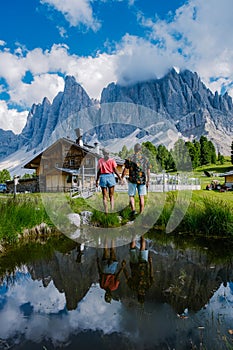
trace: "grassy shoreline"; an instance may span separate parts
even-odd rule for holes
[[[192,235],[202,235],[206,237],[233,238],[233,192],[228,192],[222,193],[211,191],[200,190],[191,192],[191,198],[180,198],[181,194],[177,192],[157,193],[150,193],[146,198],[145,210],[152,223],[148,230],[155,230],[159,232],[165,232],[169,220],[171,215],[180,216],[182,219],[170,234],[184,233]],[[25,235],[25,229],[29,230],[38,225],[45,223],[51,233],[56,232],[56,227],[47,213],[43,205],[40,194],[20,194],[15,199],[11,196],[0,197],[0,213],[1,217],[0,226],[0,243],[12,243],[16,242]],[[92,223],[104,227],[113,227],[124,225],[131,220],[127,194],[115,193],[115,204],[116,212],[106,215],[102,212],[102,195],[98,193],[84,201],[82,198],[72,199],[68,196],[66,197],[72,211],[78,213],[84,210],[88,210],[93,212]],[[139,206],[137,197],[136,202],[137,211]]]

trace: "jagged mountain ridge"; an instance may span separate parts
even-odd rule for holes
[[[165,139],[172,133],[171,141],[175,141],[180,136],[190,138],[194,137],[198,139],[201,135],[205,135],[212,140],[218,150],[223,154],[230,154],[230,146],[233,136],[233,106],[231,97],[226,93],[224,95],[214,94],[202,83],[197,73],[186,70],[177,73],[175,69],[171,69],[163,78],[142,82],[129,86],[122,86],[112,83],[103,89],[99,106],[91,99],[82,87],[72,76],[67,76],[65,80],[65,87],[63,92],[59,92],[52,102],[45,97],[42,104],[34,104],[29,112],[26,124],[20,135],[16,135],[10,131],[4,131],[0,129],[1,142],[0,159],[4,159],[14,152],[23,148],[29,151],[42,149],[50,143],[63,136],[69,136],[74,138],[73,127],[80,127],[91,136],[89,130],[94,129],[94,139],[109,146],[114,143],[117,149],[121,146],[120,138],[122,129],[123,141],[133,133],[132,126],[139,127],[139,133],[135,135],[136,139],[144,128],[145,139],[140,135],[140,141],[149,140],[155,144],[162,143],[169,144]],[[114,135],[114,128],[110,127],[103,130],[102,124],[113,124],[118,123],[118,131]],[[161,138],[156,138],[159,133]]]
[[[233,106],[231,97],[226,93],[222,96],[217,93],[213,94],[201,81],[197,74],[186,70],[177,73],[173,68],[166,76],[160,79],[147,82],[139,83],[129,87],[123,87],[113,83],[103,90],[101,98],[101,103],[111,102],[111,103],[120,101],[125,102],[139,103],[160,113],[163,113],[168,119],[173,121],[178,131],[184,136],[189,137],[192,135],[199,137],[205,134],[210,136],[218,149],[224,149],[224,147],[214,135],[214,131],[223,133],[223,134],[232,138],[233,132]],[[213,124],[212,134],[207,126],[209,123]]]

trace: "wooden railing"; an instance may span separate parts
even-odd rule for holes
[[[79,198],[77,197],[87,198],[91,196],[97,191],[96,186],[80,187],[82,186],[78,187],[77,187],[70,189],[70,196],[73,198]]]

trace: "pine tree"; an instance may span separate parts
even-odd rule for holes
[[[151,170],[154,172],[158,172],[159,168],[159,167],[156,156],[157,156],[157,151],[156,146],[151,143],[150,141],[145,141],[147,142],[142,143],[142,148],[143,152],[148,159],[150,163],[151,167]]]
[[[213,143],[211,142],[213,141],[208,141],[208,146],[210,154],[211,160],[211,164],[216,164],[216,159],[217,159],[216,155],[216,151]]]
[[[206,137],[205,136],[201,136],[200,138],[200,142],[201,160],[201,165],[206,165],[211,163],[211,155],[212,151],[209,148],[210,145]]]
[[[218,161],[222,166],[224,164],[225,160],[223,155],[219,152],[218,153]]]
[[[192,164],[188,148],[185,143],[182,139],[178,139],[174,145],[174,147],[172,151],[172,155],[175,163],[176,164],[176,168],[177,170],[188,171],[192,170]]]
[[[200,145],[198,141],[194,140],[193,142],[188,141],[185,143],[189,153],[190,158],[192,163],[192,167],[195,169],[196,168],[200,165]]]
[[[166,160],[168,156],[168,151],[164,145],[159,145],[157,149],[157,153],[156,158],[158,162],[160,168],[160,172],[163,168],[164,171],[166,168]]]

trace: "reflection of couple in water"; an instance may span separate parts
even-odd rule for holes
[[[100,279],[99,282],[101,288],[105,290],[105,301],[110,303],[112,299],[112,292],[118,289],[120,282],[120,276],[123,271],[128,286],[132,292],[137,294],[138,301],[141,303],[144,303],[145,297],[147,291],[151,286],[153,282],[153,272],[152,259],[149,255],[149,251],[146,248],[146,240],[142,235],[140,238],[140,248],[136,248],[136,240],[134,239],[130,244],[129,254],[130,256],[130,265],[131,275],[128,271],[126,265],[126,261],[122,260],[120,268],[118,265],[119,263],[117,259],[116,252],[114,245],[114,241],[111,241],[111,246],[112,247],[108,248],[106,240],[102,258],[101,262],[97,257],[97,262],[99,275]]]
[[[113,239],[111,242],[111,246],[112,247],[108,248],[108,244],[106,239],[103,254],[101,262],[98,257],[97,259],[97,263],[100,280],[99,279],[100,287],[106,291],[105,294],[105,301],[109,303],[111,302],[112,298],[112,292],[118,289],[118,288],[120,281],[120,275],[125,265],[125,260],[122,260],[120,270],[118,267],[118,263],[116,255],[116,252]]]
[[[124,270],[124,274],[128,285],[132,292],[136,293],[139,302],[144,304],[146,293],[151,286],[153,282],[153,271],[152,258],[149,254],[149,252],[146,248],[146,240],[142,235],[140,238],[140,246],[139,250],[136,246],[136,240],[133,240],[130,244],[130,248],[129,252],[130,256],[130,262],[131,276],[125,266]]]

